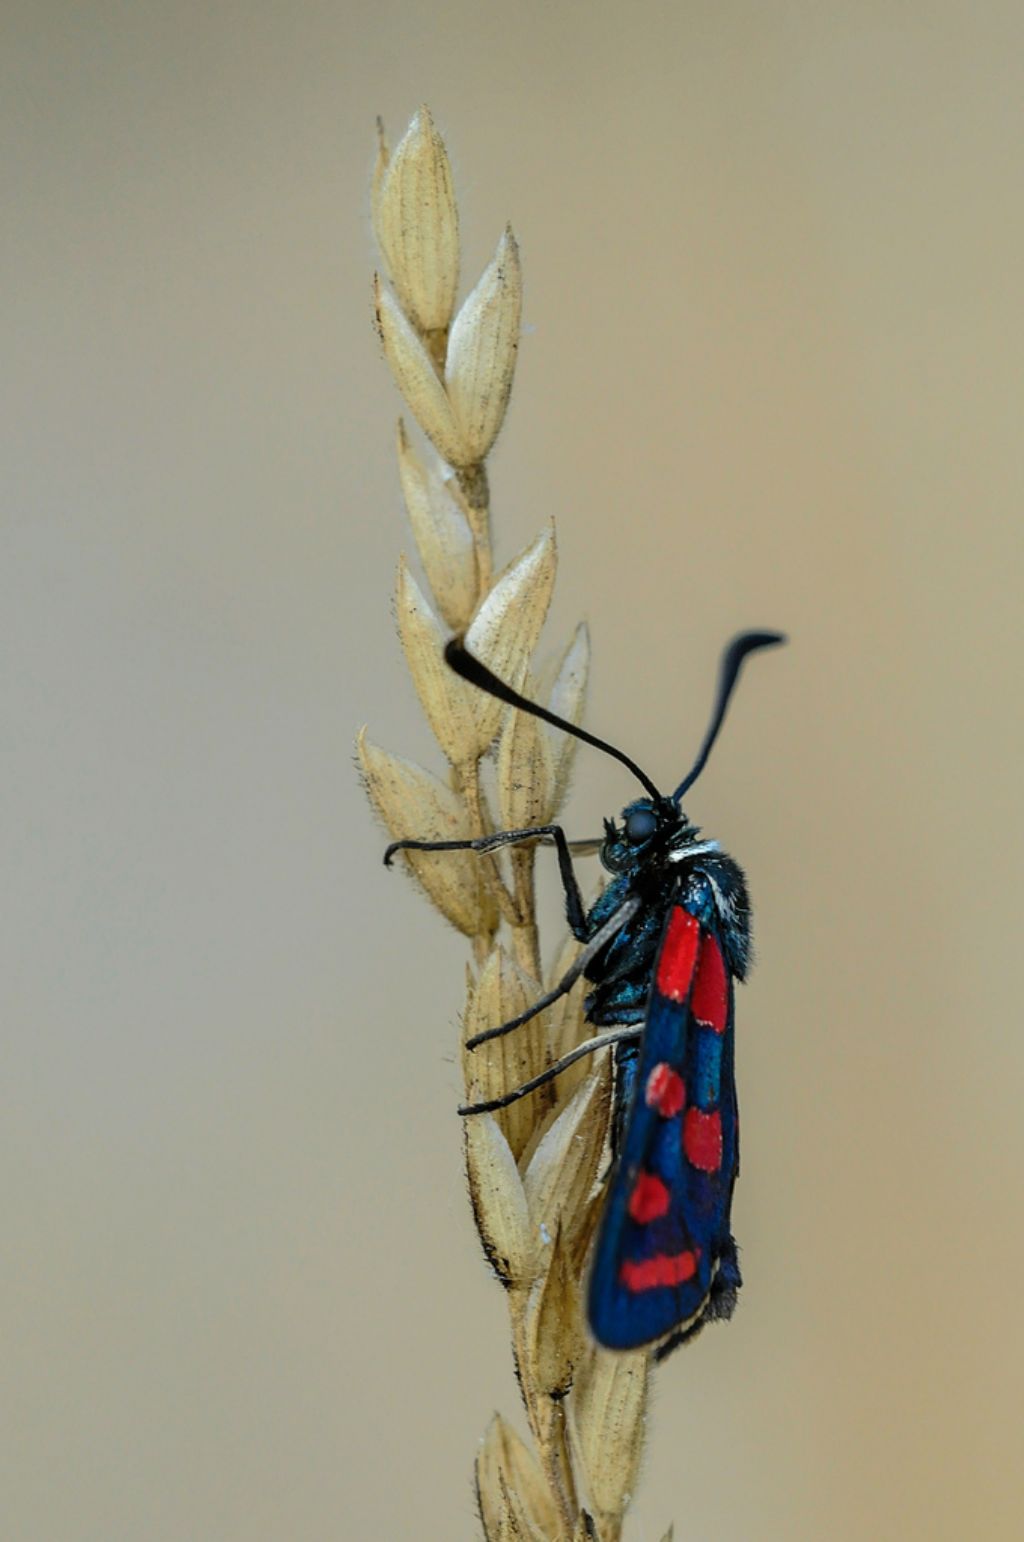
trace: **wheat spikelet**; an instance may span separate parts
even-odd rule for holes
[[[466,630],[467,645],[498,674],[577,723],[584,709],[589,640],[582,624],[547,669],[532,660],[550,600],[558,558],[552,526],[495,577],[486,458],[502,425],[512,385],[520,326],[522,279],[516,239],[507,228],[488,267],[458,311],[459,237],[451,170],[443,142],[424,106],[392,154],[381,130],[373,191],[374,226],[387,271],[374,282],[377,325],[386,358],[412,415],[442,460],[427,464],[398,425],[398,458],[403,492],[428,593],[401,563],[396,605],[400,640],[420,701],[449,769],[445,780],[359,738],[358,751],[369,797],[393,838],[460,839],[552,821],[566,795],[575,741],[469,687],[443,664],[447,630]],[[596,1213],[611,1119],[611,1069],[607,1051],[495,1114],[465,1120],[465,1158],[474,1215],[482,1246],[507,1293],[514,1360],[534,1449],[530,1450],[498,1414],[485,1433],[475,1464],[479,1512],[487,1542],[618,1542],[641,1455],[648,1373],[647,1354],[612,1355],[592,1345],[581,1312],[582,1277]],[[471,941],[473,957],[463,1021],[465,1038],[518,1014],[541,993],[543,976],[534,907],[534,849],[520,844],[501,855],[406,853],[402,859],[435,908]],[[581,984],[517,1032],[462,1055],[467,1101],[499,1096],[538,1074],[584,1037]],[[578,945],[569,937],[554,962],[550,979],[563,974]]]

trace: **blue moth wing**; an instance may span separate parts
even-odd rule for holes
[[[738,1118],[734,1076],[733,979],[723,948],[720,926],[707,879],[695,873],[669,911],[655,964],[629,1110],[595,1248],[589,1287],[589,1321],[596,1340],[610,1349],[631,1349],[671,1336],[673,1343],[695,1331],[709,1318],[730,1315],[740,1281],[730,1223],[731,1198],[738,1168]]]

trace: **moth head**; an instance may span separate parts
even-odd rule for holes
[[[646,798],[640,798],[623,808],[621,828],[609,820],[605,820],[605,837],[600,854],[601,863],[612,872],[619,872],[633,865],[650,853],[657,838],[675,830],[681,821],[679,811],[671,800]]]

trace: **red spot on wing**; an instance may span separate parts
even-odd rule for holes
[[[720,1111],[705,1112],[696,1107],[690,1107],[686,1113],[683,1132],[683,1147],[687,1159],[693,1167],[709,1173],[718,1172],[722,1161],[723,1143]]]
[[[642,1261],[625,1261],[621,1266],[620,1279],[630,1291],[637,1292],[660,1286],[674,1286],[690,1280],[696,1272],[700,1250],[688,1250],[675,1255],[659,1254]]]
[[[641,1171],[629,1199],[628,1208],[630,1216],[639,1224],[646,1224],[666,1214],[670,1203],[670,1195],[666,1184],[656,1175]]]
[[[652,1068],[645,1086],[645,1101],[648,1107],[656,1108],[661,1116],[667,1118],[677,1115],[684,1106],[686,1095],[684,1082],[677,1072],[666,1062],[660,1062]]]
[[[721,949],[715,936],[706,935],[702,945],[690,1005],[695,1020],[721,1034],[726,1027],[728,1006],[728,981]]]
[[[697,956],[700,929],[697,919],[681,907],[675,907],[673,911],[663,942],[657,968],[656,987],[661,994],[674,1001],[683,1002],[689,993]]]

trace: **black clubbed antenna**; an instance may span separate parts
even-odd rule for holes
[[[477,658],[466,650],[462,637],[455,637],[446,644],[445,659],[449,666],[460,676],[478,688],[509,705],[529,713],[614,757],[627,767],[645,788],[656,802],[664,803],[662,795],[648,776],[622,751],[522,695],[496,676]]]
[[[767,631],[750,631],[738,635],[727,646],[722,656],[716,702],[705,738],[694,765],[673,794],[673,801],[678,803],[703,770],[723,722],[730,698],[737,681],[743,663],[748,654],[758,649],[782,644],[787,640],[784,634]]]

